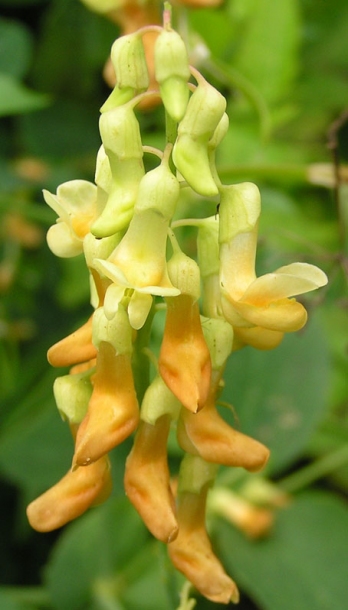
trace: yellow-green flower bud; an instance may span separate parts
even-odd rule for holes
[[[202,318],[202,328],[204,336],[210,352],[212,367],[213,370],[221,370],[230,354],[231,354],[233,343],[233,328],[228,322],[221,318]]]
[[[209,141],[209,148],[212,149],[216,149],[221,142],[225,136],[228,130],[229,126],[229,118],[225,111],[222,117],[215,130],[210,140]]]
[[[204,315],[215,318],[220,316],[220,286],[219,275],[220,269],[219,246],[218,236],[219,232],[219,217],[217,213],[216,215],[200,220],[198,224],[197,247],[198,261],[202,279],[202,311]]]
[[[139,125],[131,105],[127,104],[104,113],[100,116],[100,131],[104,146],[109,162],[112,179],[108,194],[108,198],[103,211],[91,227],[92,233],[97,237],[106,237],[125,229],[132,218],[134,205],[137,195],[139,183],[144,174],[144,169],[142,160],[143,154]]]
[[[86,414],[93,387],[90,381],[91,371],[59,377],[54,381],[53,390],[58,410],[63,420],[67,420],[71,424],[79,424]]]
[[[188,454],[186,454],[180,465],[179,480],[179,493],[188,492],[199,494],[202,489],[207,485],[211,485],[216,477],[218,466],[215,464],[207,462],[200,457]]]
[[[163,30],[156,40],[154,52],[155,68],[155,77],[160,86],[160,91],[163,103],[167,112],[174,121],[179,122],[184,116],[187,106],[189,98],[189,94],[188,81],[190,77],[189,62],[186,47],[184,42],[178,33],[173,30]]]
[[[97,186],[97,195],[96,199],[97,217],[101,214],[104,208],[108,198],[108,194],[112,187],[112,177],[109,159],[106,153],[103,145],[101,145],[99,149],[97,154],[95,174],[95,183]]]
[[[246,182],[241,184],[220,187],[221,198],[219,211],[220,219],[220,229],[219,238],[220,244],[228,243],[238,235],[253,231],[257,225],[261,209],[261,200],[259,190],[255,184]]]
[[[147,389],[144,396],[141,407],[141,419],[155,426],[157,419],[164,415],[170,415],[171,419],[177,419],[181,406],[180,402],[166,385],[161,376],[157,375]]]
[[[83,244],[84,252],[86,263],[89,268],[93,268],[95,259],[107,259],[121,240],[122,234],[119,233],[105,238],[99,239],[96,238],[90,233],[86,235]]]
[[[146,173],[140,182],[138,194],[134,212],[138,213],[149,209],[156,210],[168,221],[170,221],[175,211],[176,205],[178,201],[180,193],[180,186],[177,179],[170,170],[167,161],[163,160],[161,164],[156,168]]]
[[[219,244],[218,240],[219,230],[219,221],[218,214],[201,220],[198,225],[197,246],[197,251],[199,264],[201,275],[203,279],[212,275],[218,274],[220,266],[219,255]]]
[[[206,82],[201,81],[189,101],[186,113],[178,128],[178,137],[173,148],[173,159],[175,166],[194,191],[204,196],[213,196],[218,194],[218,189],[211,171],[209,155],[209,141],[212,137],[224,114],[226,106],[226,100],[217,90]]]
[[[169,277],[173,285],[179,289],[181,294],[190,295],[194,300],[198,300],[200,293],[200,270],[196,262],[191,258],[185,255],[181,250],[176,251],[168,262],[167,268]]]
[[[113,318],[110,321],[106,316],[103,307],[98,308],[94,313],[93,317],[92,336],[93,343],[98,350],[101,343],[106,342],[112,345],[116,351],[116,355],[131,355],[132,351],[132,331],[127,314],[123,307],[119,305],[118,309]]]
[[[121,159],[142,159],[143,152],[139,124],[134,113],[131,103],[126,105],[114,108],[101,114],[99,122],[100,133],[104,146],[106,152],[109,158],[111,169],[113,172],[113,164],[114,158]]]
[[[149,78],[142,39],[139,35],[133,33],[120,37],[113,43],[111,51],[111,60],[116,73],[117,85],[101,108],[102,113],[125,103],[131,99],[137,94],[147,90],[149,83]]]

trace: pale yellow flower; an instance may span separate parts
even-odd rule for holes
[[[292,297],[323,287],[328,281],[324,272],[314,265],[298,262],[278,268],[276,271],[257,277],[255,271],[255,263],[258,229],[258,221],[261,207],[259,191],[254,184],[245,183],[240,185],[221,187],[220,221],[220,280],[222,313],[228,322],[233,325],[235,335],[242,345],[249,344],[260,349],[270,349],[279,344],[285,332],[293,332],[302,328],[307,320],[307,313],[303,305]]]

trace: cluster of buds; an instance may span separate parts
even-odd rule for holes
[[[157,36],[156,31],[145,26],[157,25],[161,25],[161,13],[163,3],[159,0],[81,0],[84,5],[89,9],[98,13],[104,15],[119,26],[122,35],[127,35],[136,31],[141,28],[146,28],[143,33],[142,38],[143,45],[149,77],[149,86],[151,90],[158,89],[159,82],[156,78],[154,52]],[[176,5],[194,9],[199,8],[206,8],[219,6],[223,0],[176,0]],[[104,77],[107,83],[113,88],[119,80],[119,75],[111,56],[106,63],[104,70]],[[158,103],[159,99],[154,97],[145,97],[139,102],[138,106],[142,108],[151,108]]]
[[[260,202],[258,187],[249,183],[227,186],[221,184],[215,164],[215,151],[228,128],[225,98],[189,65],[184,40],[172,29],[167,9],[163,27],[153,26],[122,37],[115,42],[111,55],[118,82],[101,109],[100,130],[102,145],[97,156],[95,183],[77,179],[60,185],[56,194],[44,192],[45,201],[58,213],[57,223],[48,230],[48,245],[57,256],[67,257],[83,254],[90,274],[93,314],[82,327],[53,346],[48,353],[49,362],[55,367],[70,367],[70,373],[55,380],[54,394],[61,416],[69,422],[75,446],[71,469],[58,483],[30,504],[27,511],[30,524],[42,533],[60,527],[107,498],[111,490],[109,452],[134,432],[134,443],[125,465],[125,492],[152,534],[167,545],[173,565],[208,599],[221,603],[238,602],[238,590],[214,553],[205,526],[206,500],[220,464],[257,472],[266,464],[270,453],[262,443],[229,426],[217,409],[226,361],[233,351],[247,344],[263,350],[277,347],[285,332],[297,331],[306,323],[306,309],[292,297],[324,285],[328,279],[320,269],[306,263],[294,263],[258,278],[254,272]],[[153,96],[161,98],[169,127],[164,152],[143,145],[135,108],[144,98]],[[164,306],[167,314],[154,379],[146,379],[142,365],[154,315]],[[191,189],[197,198],[212,198],[220,204],[215,216],[193,220],[178,217],[178,204],[184,191]],[[184,223],[197,225],[197,261],[184,254],[174,234],[175,229]],[[171,481],[167,452],[168,433],[174,426],[183,456],[176,484]],[[154,63],[158,90],[148,91],[149,82],[142,37],[150,31],[155,34]],[[160,157],[157,167],[146,173],[143,162],[144,151]]]

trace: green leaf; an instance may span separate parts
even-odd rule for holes
[[[30,610],[31,606],[21,601],[16,600],[11,594],[6,591],[5,587],[3,591],[0,587],[0,607],[6,610]]]
[[[266,444],[271,449],[271,456],[268,468],[273,472],[278,472],[287,466],[301,454],[324,413],[327,399],[329,365],[326,342],[320,328],[313,320],[302,333],[288,335],[279,347],[269,352],[259,351],[248,347],[232,354],[225,373],[225,387],[223,398],[233,404],[238,419],[236,423],[228,412],[227,415],[234,426]]]
[[[217,544],[226,569],[243,589],[264,610],[328,610],[345,608],[347,600],[347,556],[348,534],[348,512],[346,506],[342,501],[328,493],[318,492],[308,492],[295,498],[288,508],[283,509],[278,512],[273,530],[267,538],[256,542],[249,541],[239,532],[225,522],[220,522],[217,527]]]
[[[288,93],[298,67],[298,48],[300,32],[300,25],[298,5],[297,0],[256,0],[252,11],[241,37],[242,44],[234,61],[234,67],[251,80],[264,96],[269,103],[276,103]]]
[[[0,73],[3,72],[20,79],[25,75],[29,66],[32,57],[33,43],[30,31],[20,22],[2,19],[0,19]]]
[[[19,114],[36,110],[47,106],[49,102],[49,98],[47,95],[30,90],[10,75],[4,73],[0,73],[0,89],[1,93],[0,100],[0,116]]]
[[[47,584],[54,606],[58,610],[79,610],[83,607],[101,610],[105,608],[121,610],[137,610],[140,598],[143,610],[151,610],[155,608],[169,608],[167,594],[163,581],[163,576],[156,544],[149,542],[149,536],[139,517],[126,498],[109,501],[103,506],[93,510],[66,529],[55,548],[45,573]]]
[[[0,455],[0,470],[10,480],[20,486],[26,497],[30,500],[60,479],[70,467],[73,444],[67,427],[60,419],[53,401],[51,386],[43,388],[36,388],[35,392],[40,409],[39,413],[27,412],[23,417],[4,429],[1,436]]]
[[[49,601],[46,593],[41,587],[16,587],[7,586],[3,587],[0,587],[0,607],[4,610],[36,610],[47,609],[51,606],[47,605]]]

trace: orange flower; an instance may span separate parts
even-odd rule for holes
[[[205,513],[206,499],[209,485],[205,484],[199,493],[183,491],[179,494],[177,515],[179,526],[179,532],[177,538],[168,545],[169,556],[175,567],[184,574],[203,596],[214,602],[227,604],[231,601],[235,603],[239,602],[239,594],[236,584],[225,572],[222,565],[213,552],[205,527]]]
[[[93,316],[91,316],[87,322],[81,327],[68,336],[52,346],[48,351],[47,355],[49,363],[55,367],[64,367],[82,363],[94,359],[98,353],[92,342],[92,320]]]
[[[193,414],[185,409],[181,410],[177,431],[178,441],[181,447],[188,453],[201,456],[206,461],[231,467],[242,467],[252,472],[258,471],[264,467],[269,457],[269,451],[264,445],[250,437],[232,428],[219,414],[215,406],[215,397],[213,393],[200,412]]]
[[[93,392],[88,407],[88,411],[79,428],[77,435],[73,464],[80,466],[86,465],[96,461],[103,455],[119,444],[133,432],[138,425],[139,417],[138,403],[134,387],[131,363],[131,358],[129,354],[116,354],[115,348],[109,343],[101,340],[97,358],[96,373],[91,379],[93,386]]]
[[[71,470],[56,484],[27,506],[27,514],[31,527],[40,532],[49,532],[62,526],[81,515],[90,507],[104,502],[110,494],[112,485],[109,458],[105,455],[87,468],[79,468],[75,470]]]
[[[154,425],[144,421],[140,423],[134,442],[133,448],[127,459],[124,482],[126,494],[142,518],[151,533],[158,539],[167,543],[171,541],[177,536],[178,527],[175,515],[175,502],[170,487],[170,476],[168,467],[166,446],[171,418],[167,415],[160,416]]]
[[[204,405],[208,396],[211,376],[211,363],[209,351],[202,330],[198,303],[189,294],[182,294],[176,297],[167,298],[167,312],[165,328],[158,364],[160,373],[167,386],[186,408],[195,413]]]

